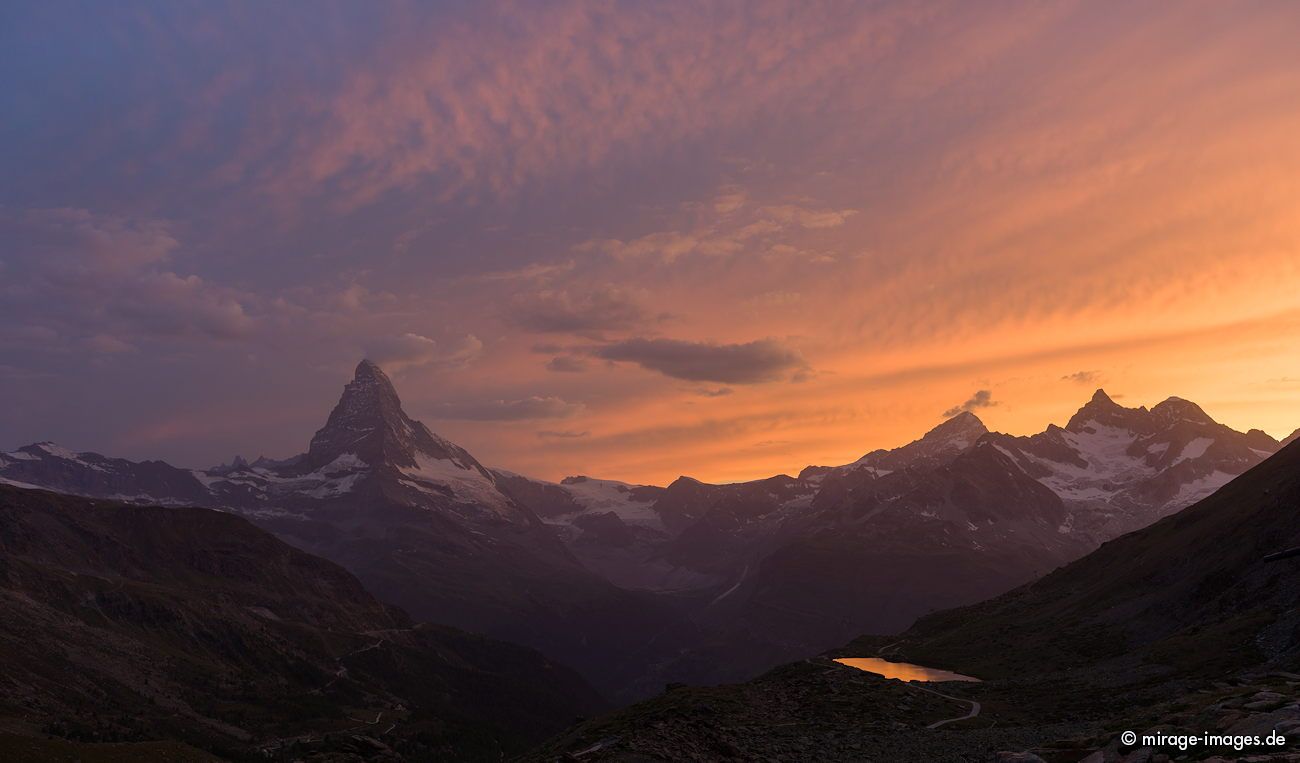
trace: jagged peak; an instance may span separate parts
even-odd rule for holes
[[[1288,445],[1300,439],[1300,428],[1298,428],[1280,442],[1282,446]]]
[[[468,452],[433,433],[421,423],[410,418],[403,409],[400,399],[392,382],[376,363],[364,358],[356,367],[353,379],[345,385],[343,392],[326,423],[312,438],[304,465],[308,468],[318,468],[345,453],[355,454],[365,462],[373,465],[385,463],[401,467],[417,467],[416,453],[422,453],[441,459],[449,459],[467,469],[484,469]]]
[[[1135,431],[1154,431],[1180,421],[1211,425],[1217,423],[1195,403],[1176,396],[1169,397],[1149,410],[1144,406],[1128,408],[1118,404],[1102,389],[1098,389],[1087,403],[1075,413],[1066,426],[1067,430],[1078,432],[1090,423],[1125,428]]]
[[[1102,388],[1097,388],[1087,405],[1105,406],[1118,408],[1120,407]]]
[[[1127,408],[1115,402],[1104,390],[1099,388],[1093,395],[1070,419],[1065,429],[1072,432],[1082,431],[1091,423],[1129,429],[1135,431],[1146,428],[1145,420],[1148,413],[1145,407]]]

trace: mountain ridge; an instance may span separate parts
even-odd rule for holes
[[[146,466],[41,444],[0,455],[0,480],[127,500],[216,506],[241,513],[287,541],[352,569],[372,591],[425,619],[528,644],[603,681],[602,689],[623,697],[643,696],[667,682],[738,680],[795,655],[820,652],[860,632],[896,632],[935,608],[965,605],[1012,588],[1079,556],[1118,533],[1149,523],[1210,492],[1278,447],[1258,429],[1242,434],[1213,421],[1198,405],[1172,397],[1152,407],[1125,408],[1100,389],[1066,423],[1025,438],[990,432],[973,412],[959,412],[898,449],[876,449],[845,466],[810,466],[797,474],[715,486],[684,475],[664,488],[579,476],[552,483],[489,467],[406,414],[393,384],[379,366],[363,359],[305,453],[286,460],[238,460],[210,470],[180,470],[155,461]]]

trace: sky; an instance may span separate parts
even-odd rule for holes
[[[377,361],[392,375],[409,413],[491,465],[551,480],[575,473],[660,485],[680,475],[728,482],[852,461],[869,450],[906,443],[961,409],[976,412],[991,429],[1025,435],[1064,421],[1101,386],[1123,405],[1151,405],[1173,395],[1196,401],[1221,423],[1284,437],[1300,424],[1300,4],[1290,2],[545,2],[12,2],[0,7],[0,450],[48,439],[74,449],[203,468],[240,455],[284,457],[303,451],[363,356]]]

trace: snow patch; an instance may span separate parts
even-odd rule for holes
[[[1190,505],[1207,497],[1238,476],[1217,470],[1210,474],[1195,480],[1183,484],[1175,498],[1170,503],[1170,507],[1181,508]]]
[[[80,454],[76,453],[51,442],[41,442],[34,446],[51,456],[68,460],[80,461]]]
[[[510,513],[513,508],[509,501],[497,488],[495,483],[478,469],[468,467],[450,459],[441,459],[421,453],[415,453],[417,466],[400,469],[408,483],[425,493],[451,499],[460,504],[476,506],[502,515]]]
[[[224,476],[210,474],[206,471],[200,470],[190,470],[190,474],[206,488],[211,489],[213,485],[221,482],[226,481]]]
[[[581,511],[558,516],[547,522],[553,524],[569,524],[579,516],[609,512],[615,513],[624,523],[662,531],[665,527],[662,519],[654,510],[654,501],[636,501],[632,490],[635,486],[623,482],[588,478],[584,480],[559,485],[582,507]]]
[[[1060,436],[1086,463],[1086,467],[1054,461],[1025,452],[1025,457],[1049,471],[1040,481],[1065,501],[1078,502],[1106,502],[1126,486],[1156,473],[1155,469],[1147,466],[1143,460],[1128,455],[1127,450],[1137,438],[1136,434],[1126,429],[1096,424],[1090,431],[1080,432],[1061,431]]]
[[[1183,461],[1198,458],[1206,453],[1209,447],[1215,442],[1214,438],[1204,437],[1198,437],[1189,442],[1182,450],[1174,463],[1179,463]]]

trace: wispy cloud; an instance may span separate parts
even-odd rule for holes
[[[557,3],[321,5],[307,16],[287,5],[213,6],[189,13],[105,3],[9,14],[14,37],[44,42],[5,51],[15,65],[0,68],[0,113],[15,114],[0,152],[7,182],[0,203],[0,398],[0,430],[31,439],[74,433],[103,448],[141,421],[186,419],[149,457],[195,454],[196,464],[258,443],[291,454],[363,351],[404,372],[403,394],[413,410],[455,413],[438,425],[492,463],[554,475],[570,470],[646,479],[674,476],[687,455],[705,477],[762,475],[855,457],[868,448],[907,442],[938,412],[967,399],[972,379],[996,379],[1001,426],[1026,433],[1076,406],[1074,384],[1114,383],[1145,403],[1179,392],[1236,413],[1232,425],[1284,434],[1296,424],[1294,334],[1300,266],[1294,227],[1300,159],[1300,62],[1291,32],[1300,19],[1296,4],[1151,4],[899,2]],[[580,399],[583,438],[539,439],[527,416],[569,416]],[[777,438],[793,443],[785,456],[750,446]],[[242,410],[239,428],[217,418]]]
[[[464,26],[401,11],[395,39],[387,40],[383,57],[359,68],[328,100],[309,102],[320,128],[298,136],[287,161],[266,182],[278,194],[308,195],[329,186],[349,204],[361,204],[432,177],[442,178],[444,193],[507,192],[539,177],[613,160],[620,152],[662,147],[797,105],[807,108],[853,91],[839,85],[860,72],[863,64],[891,49],[896,39],[930,16],[927,8],[906,6],[853,7],[834,3],[805,3],[795,15],[771,3],[696,5],[608,6],[569,2],[544,7],[516,3],[494,10],[484,5]],[[484,65],[483,50],[495,51],[493,65]]]
[[[972,412],[976,410],[997,406],[997,403],[992,400],[992,394],[990,390],[983,389],[975,391],[970,398],[962,403],[946,410],[942,415],[946,419],[957,415],[963,412]]]
[[[578,252],[596,252],[621,260],[652,259],[670,263],[684,257],[695,256],[706,257],[749,256],[814,258],[818,256],[788,243],[791,236],[803,230],[838,228],[855,214],[856,210],[809,207],[790,204],[743,208],[738,202],[728,201],[721,206],[726,212],[717,215],[718,203],[711,207],[694,203],[683,204],[683,208],[694,212],[695,224],[690,228],[658,231],[630,239],[591,239],[578,246]]]
[[[1060,377],[1062,381],[1070,381],[1078,384],[1089,385],[1102,382],[1102,374],[1098,371],[1093,370],[1091,371],[1080,371]]]

